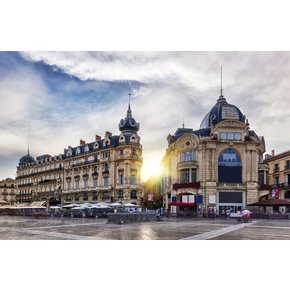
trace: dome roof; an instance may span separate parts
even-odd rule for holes
[[[22,157],[19,162],[19,165],[24,165],[35,162],[35,160],[28,152],[28,154]]]
[[[123,133],[130,132],[130,133],[135,132],[135,133],[139,130],[139,126],[140,124],[136,122],[134,118],[132,116],[132,112],[129,104],[126,117],[124,118],[126,119],[121,119],[120,123],[119,124],[119,130],[123,132]]]
[[[200,129],[208,128],[211,125],[215,125],[225,120],[236,120],[245,123],[245,115],[243,115],[239,108],[231,104],[227,103],[227,102],[223,95],[221,95],[217,101],[217,102],[213,108],[208,112],[202,121],[200,127]]]

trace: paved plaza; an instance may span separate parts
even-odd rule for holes
[[[233,220],[217,219],[195,218],[188,219],[176,218],[163,218],[163,221],[144,222],[140,223],[114,224],[108,224],[106,219],[58,218],[38,218],[28,217],[0,216],[0,239],[3,240],[177,240],[181,239],[186,240],[284,240],[290,240],[290,221],[286,220],[254,220],[248,224],[244,223],[240,224]]]

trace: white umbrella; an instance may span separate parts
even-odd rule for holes
[[[109,205],[113,206],[125,206],[123,204],[116,202],[118,203],[113,203]]]
[[[125,204],[126,207],[138,207],[138,205],[132,204],[128,203],[130,204]]]
[[[80,205],[78,204],[69,204],[62,207],[65,208],[70,208],[75,207]]]
[[[245,209],[242,211],[243,216],[244,215],[246,215],[251,213],[249,210]]]

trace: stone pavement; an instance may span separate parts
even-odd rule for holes
[[[8,216],[0,216],[0,239],[3,240],[177,240],[181,239],[186,240],[209,240],[213,239],[218,240],[290,240],[290,220],[255,220],[248,224],[238,224],[236,220],[196,218],[163,218],[163,221],[120,224],[108,224],[105,219],[59,218],[43,218]]]

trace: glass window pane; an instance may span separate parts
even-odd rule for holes
[[[235,133],[235,140],[241,140],[241,133]]]

